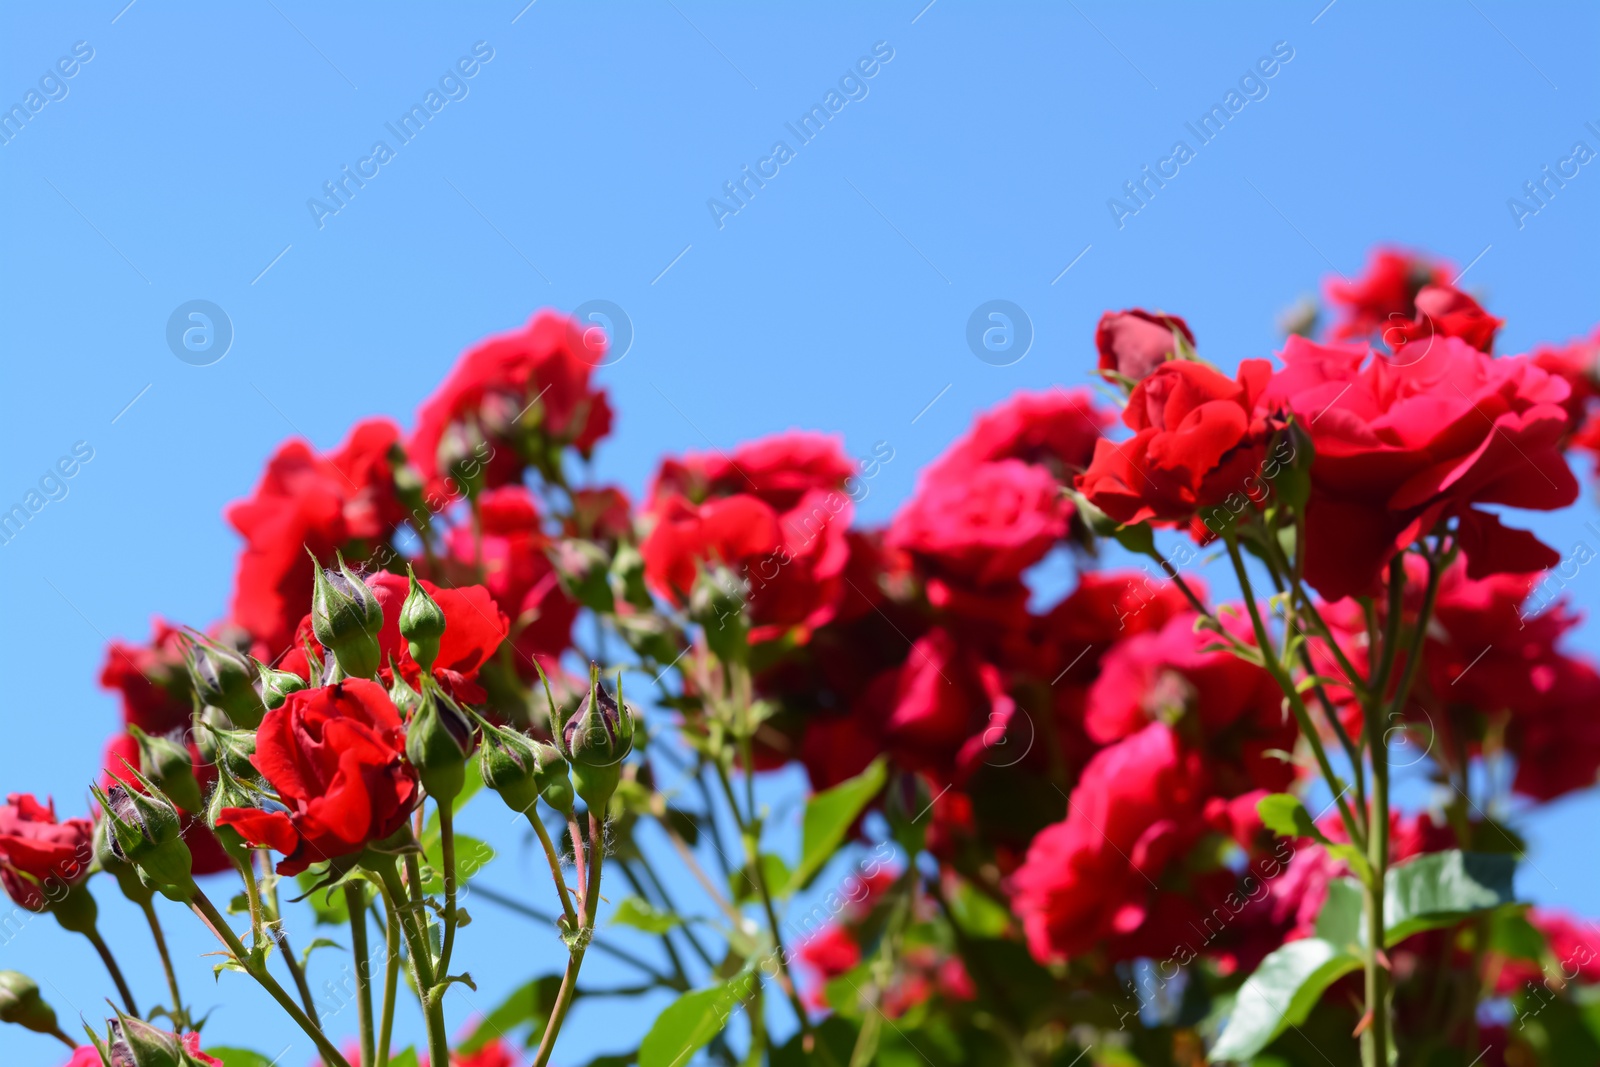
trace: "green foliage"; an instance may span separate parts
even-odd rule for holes
[[[653,934],[663,934],[683,923],[683,919],[678,916],[658,909],[647,901],[635,896],[629,896],[618,902],[611,918],[613,923],[629,926]]]
[[[882,790],[886,777],[886,767],[883,757],[878,757],[859,775],[811,797],[807,803],[803,819],[801,858],[788,884],[789,892],[807,887],[839,848],[850,828],[867,804]]]
[[[683,994],[658,1017],[641,1044],[639,1051],[639,1067],[680,1067],[724,1028],[730,1015],[749,990],[749,982],[737,980]]]

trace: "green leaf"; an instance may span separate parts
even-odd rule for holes
[[[772,854],[764,853],[759,856],[760,868],[767,889],[775,898],[787,895],[792,889],[792,875],[788,867],[781,858]],[[731,873],[729,879],[731,897],[735,904],[743,904],[760,899],[754,875],[747,865]]]
[[[1370,879],[1371,868],[1365,856],[1352,844],[1333,842],[1318,828],[1298,797],[1287,793],[1269,794],[1257,802],[1257,810],[1265,826],[1280,836],[1292,838],[1308,837],[1320,843],[1330,855],[1350,866],[1364,882]]]
[[[475,1053],[495,1038],[526,1024],[533,1024],[532,1038],[536,1039],[542,1032],[561,985],[561,976],[557,973],[536,978],[519,987],[480,1021],[470,1037],[457,1048],[463,1054]],[[395,1067],[395,1061],[391,1060],[391,1067]]]
[[[206,1054],[222,1061],[224,1067],[272,1067],[272,1063],[267,1056],[250,1050],[228,1047],[209,1047],[205,1050]]]
[[[419,1061],[418,1055],[414,1048],[408,1047],[392,1055],[389,1060],[390,1067],[418,1067]]]
[[[1286,1027],[1303,1022],[1326,988],[1339,978],[1361,967],[1361,961],[1355,956],[1318,937],[1289,942],[1268,955],[1240,989],[1224,1030],[1209,1055],[1212,1062],[1232,1060],[1247,1061],[1268,1046]]]
[[[612,922],[636,928],[652,934],[663,934],[682,923],[679,917],[656,908],[648,902],[636,896],[630,896],[619,901],[611,917]]]
[[[1315,921],[1315,936],[1355,954],[1366,942],[1364,916],[1364,897],[1361,885],[1352,878],[1340,878],[1329,881],[1325,902]]]
[[[865,807],[883,788],[886,772],[884,758],[878,757],[859,775],[811,797],[807,803],[803,820],[801,857],[788,886],[790,892],[808,886],[839,847],[852,825]]]
[[[303,968],[308,966],[311,954],[318,948],[328,948],[343,949],[340,945],[331,939],[323,938],[315,938],[301,953],[301,964]]]
[[[748,992],[752,978],[747,978],[683,994],[659,1016],[644,1039],[639,1050],[639,1067],[679,1067],[723,1029],[730,1014]]]
[[[1516,861],[1512,855],[1448,850],[1419,856],[1390,869],[1386,878],[1384,908],[1385,943],[1391,946],[1419,931],[1451,925],[1468,915],[1514,902],[1513,877]]]

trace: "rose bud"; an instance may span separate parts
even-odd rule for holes
[[[186,902],[193,896],[192,859],[189,848],[183,839],[180,817],[173,805],[148,778],[135,772],[138,783],[148,792],[136,792],[117,784],[107,793],[96,786],[92,790],[106,812],[110,823],[109,844],[117,857],[133,864],[137,869],[144,884],[179,902]]]
[[[226,852],[237,861],[246,860],[247,843],[238,830],[219,819],[226,809],[252,809],[260,807],[260,797],[245,788],[226,765],[219,764],[217,770],[217,781],[206,801],[204,820]]]
[[[209,1057],[201,1060],[178,1035],[161,1030],[137,1018],[119,1014],[118,1019],[110,1021],[108,1046],[102,1052],[114,1067],[199,1067],[215,1060]]]
[[[575,790],[593,812],[602,812],[620,780],[620,763],[632,750],[635,713],[631,707],[612,698],[600,682],[598,665],[591,663],[591,683],[589,692],[576,712],[555,731],[556,745],[572,767]],[[620,670],[617,679],[619,696],[621,692]]]
[[[257,671],[259,695],[266,709],[271,710],[280,707],[291,693],[307,688],[307,681],[293,672],[276,670],[256,660],[253,661]]]
[[[201,755],[209,764],[227,767],[233,774],[252,779],[258,773],[251,762],[255,749],[255,735],[253,731],[229,729],[226,725],[214,721],[209,712],[202,714],[196,743]],[[185,808],[191,811],[199,809]]]
[[[0,1021],[18,1025],[33,1031],[46,1034],[55,1034],[58,1030],[57,1016],[50,1005],[44,1001],[34,980],[19,972],[6,970],[0,972]]]
[[[749,625],[744,609],[749,597],[748,584],[737,577],[731,569],[719,566],[699,572],[691,594],[689,608],[691,619],[701,627],[711,651],[725,663],[743,663],[747,658]]]
[[[1131,308],[1125,311],[1104,313],[1097,326],[1095,339],[1099,355],[1098,369],[1103,377],[1130,389],[1166,361],[1173,358],[1187,358],[1193,355],[1194,337],[1183,318]]]
[[[265,710],[261,698],[254,687],[251,664],[247,658],[218,643],[197,636],[192,638],[191,645],[186,657],[186,664],[196,692],[203,704],[222,708],[237,727],[253,728],[258,725]]]
[[[184,734],[152,736],[134,724],[126,728],[138,743],[140,755],[140,771],[170,797],[176,805],[190,812],[199,811],[203,804],[201,791],[193,772],[193,763],[187,745],[181,742]]]
[[[574,796],[567,765],[560,752],[554,745],[536,741],[519,732],[484,723],[482,728],[484,737],[480,758],[480,768],[484,784],[498,793],[511,809],[530,814],[540,798],[563,815],[571,817]]]
[[[439,605],[421,585],[408,564],[409,591],[403,603],[399,620],[399,631],[408,643],[410,653],[426,677],[430,672],[439,652],[440,642],[446,627],[445,615]]]
[[[422,784],[430,795],[441,801],[448,801],[459,794],[465,783],[465,763],[475,747],[475,731],[472,723],[451,698],[436,687],[425,686],[419,708],[411,718],[407,728],[405,749],[408,760],[417,771]]]
[[[371,679],[382,664],[378,637],[383,625],[382,609],[376,597],[361,579],[348,569],[340,554],[337,558],[338,570],[325,570],[319,565],[315,567],[312,618],[313,631],[320,642],[334,657],[345,677]]]
[[[93,840],[93,846],[96,860],[100,869],[114,877],[123,895],[132,902],[142,905],[153,897],[155,891],[140,880],[136,867],[115,851],[112,843],[115,835],[111,831],[112,822],[104,817],[96,821]]]

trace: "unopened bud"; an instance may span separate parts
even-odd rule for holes
[[[126,899],[141,905],[152,898],[154,891],[140,880],[136,867],[114,849],[113,844],[115,836],[111,830],[112,820],[103,817],[96,820],[93,844],[96,860],[101,870],[113,876]]]
[[[140,771],[170,797],[178,807],[190,812],[200,811],[203,801],[201,792],[193,771],[193,761],[181,731],[170,735],[150,735],[136,725],[129,725],[127,729],[138,743],[140,756]]]
[[[162,1030],[134,1017],[119,1014],[118,1018],[110,1022],[108,1049],[109,1061],[114,1067],[192,1067],[198,1062],[184,1047],[181,1039],[178,1035]]]
[[[19,972],[7,970],[0,972],[0,1021],[17,1025],[39,1033],[52,1034],[58,1030],[57,1015],[49,1004],[44,1001],[36,984],[31,978]]]
[[[293,672],[278,670],[256,661],[259,695],[266,709],[273,710],[281,707],[291,693],[307,688],[308,682]]]
[[[227,767],[233,774],[245,777],[253,777],[258,773],[251,762],[256,747],[256,735],[253,731],[231,729],[215,720],[209,710],[202,715],[196,741],[201,756],[210,764]]]
[[[345,563],[340,554],[337,570],[325,570],[319,565],[315,568],[312,625],[316,637],[333,656],[345,677],[369,679],[375,676],[381,664],[379,637],[383,623],[382,608],[374,593]]]
[[[222,708],[237,727],[252,729],[259,725],[264,709],[261,695],[255,690],[250,661],[235,651],[213,641],[195,637],[185,663],[202,704]]]
[[[603,811],[619,781],[621,761],[631,752],[635,725],[635,714],[631,707],[614,699],[600,682],[598,665],[591,664],[591,682],[589,691],[575,714],[561,724],[556,743],[562,754],[572,766],[575,790],[592,811]],[[619,696],[621,689],[620,672],[618,678]]]
[[[429,795],[442,802],[447,802],[461,792],[465,781],[465,764],[475,745],[474,726],[460,707],[437,687],[427,686],[422,696],[421,705],[408,724],[406,739],[406,754]]]
[[[440,642],[446,628],[446,619],[440,606],[421,584],[408,565],[409,590],[401,610],[399,625],[400,633],[407,641],[411,655],[425,674],[431,671],[439,652]]]
[[[517,731],[485,725],[480,767],[484,784],[499,793],[508,806],[518,812],[531,813],[541,798],[554,809],[565,815],[571,816],[574,795],[567,765],[559,750],[551,744],[536,741]]]
[[[110,824],[109,843],[116,856],[134,865],[146,885],[177,901],[185,902],[193,896],[192,859],[188,846],[183,840],[181,820],[175,807],[147,777],[136,774],[139,784],[149,792],[139,792],[117,784],[107,793],[95,787],[94,792],[105,811]]]

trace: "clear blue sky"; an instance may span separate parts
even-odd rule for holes
[[[625,359],[601,372],[621,416],[596,468],[637,491],[660,454],[801,426],[841,432],[853,453],[885,439],[896,451],[861,512],[882,521],[971,414],[1019,389],[1086,381],[1095,319],[1106,307],[1155,306],[1188,316],[1204,355],[1225,366],[1273,349],[1276,314],[1334,270],[1355,273],[1373,244],[1393,240],[1450,257],[1507,321],[1503,351],[1586,332],[1600,317],[1593,239],[1600,230],[1600,164],[1590,164],[1520,229],[1506,202],[1581,139],[1600,149],[1595,8],[1469,0],[1407,6],[1356,1],[1120,7],[1102,3],[732,5],[663,0],[605,7],[515,0],[447,9],[256,0],[223,5],[109,1],[11,6],[0,17],[0,106],[51,97],[0,149],[6,236],[0,268],[0,503],[9,508],[78,440],[95,456],[0,554],[0,669],[7,681],[0,789],[47,792],[75,811],[118,710],[94,684],[106,636],[144,637],[151,613],[202,625],[224,613],[237,546],[221,508],[249,490],[273,446],[296,430],[325,448],[365,413],[408,417],[466,344],[522,322],[535,308],[607,300],[626,310],[636,338]],[[1600,912],[1586,849],[1600,806],[1593,795],[1559,805],[1529,824],[1538,872],[1520,882],[1528,896]],[[559,945],[478,905],[462,951],[476,966],[485,1007],[523,976],[556,967]],[[53,978],[46,992],[68,1018],[106,992],[89,950],[40,923],[0,948],[0,964]],[[196,965],[188,985],[202,1007],[225,1002],[207,1033],[275,1053],[293,1038],[230,974],[219,991]],[[976,359],[963,338],[970,313],[991,298],[1020,305],[1035,331],[1027,357],[1003,368]],[[173,309],[199,298],[223,308],[235,335],[225,359],[207,367],[179,361],[165,341]],[[1293,52],[1215,139],[1203,145],[1187,130],[1275,49]],[[1183,139],[1195,154],[1121,229],[1106,202]],[[621,1048],[647,1012],[601,1023],[602,1009],[579,1007],[571,1056]],[[0,1030],[4,1061],[30,1067],[60,1062],[49,1041]],[[335,215],[307,207],[345,167],[371,175]],[[707,207],[747,167],[772,175],[735,215]],[[386,129],[434,90],[445,103],[409,144]],[[788,129],[833,89],[845,103],[807,144]],[[113,934],[147,990],[158,988],[141,930]],[[1541,524],[1564,551],[1595,513],[1590,490],[1575,517]],[[486,877],[503,888],[534,879],[535,865],[508,853]],[[1600,577],[1584,572],[1570,590],[1582,606],[1600,601]],[[482,42],[472,77],[442,82]]]

